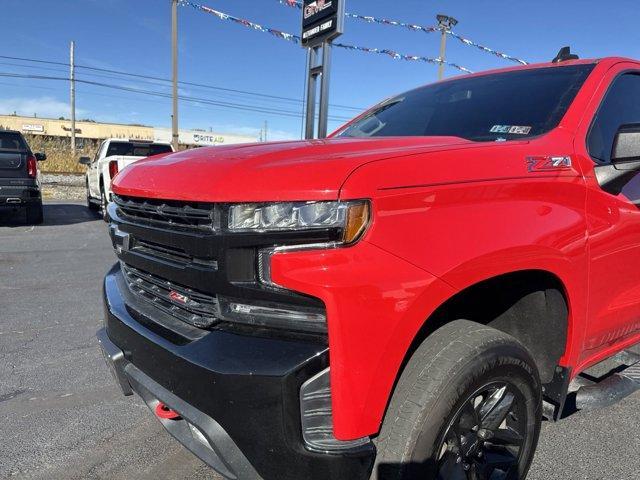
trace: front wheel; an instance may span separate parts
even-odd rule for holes
[[[109,218],[107,210],[108,202],[107,197],[105,193],[103,188],[102,187],[100,191],[101,193],[101,201],[100,201],[102,217],[105,222],[109,222]]]
[[[459,319],[446,325],[429,336],[417,349],[406,366],[396,387],[377,442],[378,453],[372,479],[381,480],[427,479],[432,480],[525,480],[537,444],[541,422],[541,387],[538,373],[530,354],[516,339],[495,329]]]

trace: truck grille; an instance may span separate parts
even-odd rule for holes
[[[260,281],[256,272],[258,251],[280,244],[315,243],[333,240],[334,231],[292,232],[275,232],[271,234],[232,234],[225,228],[224,221],[229,205],[220,203],[202,203],[138,198],[115,195],[108,207],[111,240],[120,263],[124,283],[129,291],[129,307],[153,319],[153,314],[148,307],[156,308],[163,314],[153,321],[162,323],[167,315],[198,328],[218,327],[218,323],[233,324],[257,322],[252,313],[237,312],[232,315],[228,312],[230,300],[246,299],[247,303],[282,311],[311,311],[324,314],[324,305],[321,300],[284,290],[265,287]]]
[[[209,327],[216,322],[219,315],[219,305],[216,298],[160,278],[122,263],[122,270],[129,289],[135,296],[151,303],[158,308],[196,327],[205,328]]]
[[[142,199],[113,195],[113,201],[117,206],[118,212],[124,219],[138,223],[153,224],[165,227],[191,229],[209,231],[215,230],[217,219],[216,210],[212,204],[194,203],[148,199]]]

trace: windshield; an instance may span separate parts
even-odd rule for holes
[[[525,138],[543,134],[556,127],[594,66],[593,64],[578,65],[521,70],[453,80],[421,87],[383,102],[362,118],[345,128],[338,136],[343,137],[413,136],[455,136],[474,141],[499,141]]]
[[[27,151],[28,149],[26,144],[22,136],[18,133],[14,132],[0,131],[0,149],[4,150]]]
[[[170,145],[166,144],[143,143],[129,142],[111,142],[106,155],[107,157],[114,156],[133,156],[146,157],[164,153],[168,153],[172,151]]]

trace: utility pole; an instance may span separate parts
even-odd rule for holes
[[[70,46],[70,98],[71,120],[71,147],[72,155],[75,159],[76,151],[76,138],[75,115],[75,70],[74,65],[75,49],[75,45],[74,41],[71,41]]]
[[[452,28],[459,22],[454,18],[446,15],[438,14],[436,17],[438,22],[438,26],[441,32],[441,37],[440,52],[439,57],[440,61],[438,69],[438,80],[442,79],[444,75],[444,63],[446,56],[446,46],[447,32]]]
[[[178,0],[172,0],[172,73],[173,89],[172,98],[173,102],[172,125],[172,143],[174,150],[178,151],[179,141],[178,118],[178,50],[177,46],[178,30]]]
[[[265,119],[264,124],[264,142],[266,142],[268,141],[267,137],[268,125],[267,121]]]

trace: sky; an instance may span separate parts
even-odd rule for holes
[[[180,94],[191,99],[180,101],[180,128],[195,128],[256,136],[267,121],[268,139],[300,138],[302,131],[302,105],[306,68],[306,51],[300,46],[187,7],[179,7],[179,80],[218,88],[181,85]],[[345,0],[348,12],[428,26],[435,23],[435,14],[442,13],[459,19],[453,31],[478,43],[530,62],[550,61],[561,47],[568,44],[582,59],[613,55],[640,58],[640,11],[635,0],[602,1],[598,0],[529,1],[499,0]],[[171,77],[171,0],[0,0],[3,20],[1,55],[64,63],[69,60],[69,41],[76,41],[76,65],[162,78]],[[337,128],[346,119],[389,96],[437,80],[437,66],[333,48],[330,100],[330,130]],[[129,89],[125,91],[81,82],[77,86],[77,118],[165,127],[171,126],[170,83],[80,68],[76,78]],[[68,77],[68,66],[0,58],[0,112],[43,117],[69,117],[69,81],[10,77],[5,74]],[[427,33],[347,19],[340,43],[389,49],[405,54],[438,57],[440,33]],[[277,0],[193,0],[198,3],[268,27],[299,35],[301,11],[280,5]],[[446,59],[477,71],[514,65],[510,62],[448,38]],[[461,75],[459,71],[447,67],[445,76]],[[251,91],[254,95],[227,90]],[[161,95],[147,95],[139,90]]]

